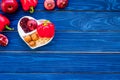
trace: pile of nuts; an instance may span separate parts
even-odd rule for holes
[[[29,35],[25,36],[24,37],[25,42],[27,42],[29,46],[34,47],[45,44],[46,43],[51,39],[49,38],[44,38],[46,37],[43,38],[38,36],[37,32],[35,32]]]

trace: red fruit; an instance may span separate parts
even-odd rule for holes
[[[44,2],[44,6],[46,10],[53,10],[55,7],[55,1],[53,0],[45,0]]]
[[[20,25],[24,32],[27,33],[29,32],[29,29],[27,27],[27,23],[29,20],[29,19],[25,17],[26,18],[22,18],[20,22]]]
[[[0,35],[0,45],[3,46],[7,46],[8,42],[8,39],[5,35],[1,34]]]
[[[28,12],[33,13],[36,6],[37,6],[38,2],[38,0],[20,0],[20,1],[22,5],[23,10],[26,11],[30,11]]]
[[[30,20],[27,18],[22,18],[20,22],[20,26],[23,27],[27,26],[27,22]]]
[[[3,12],[8,13],[14,13],[18,8],[18,2],[15,0],[2,0],[1,7]]]
[[[54,25],[54,24],[47,21],[45,21],[45,22],[38,26],[37,29],[38,35],[41,37],[45,37],[49,38],[53,37],[55,32]]]
[[[4,30],[5,28],[9,30],[13,30],[13,29],[9,27],[10,23],[10,20],[6,17],[1,14],[0,15],[0,32]]]
[[[60,8],[65,8],[68,4],[68,0],[57,0],[56,3],[59,9]]]
[[[37,27],[37,22],[35,20],[31,19],[27,22],[27,26],[30,31],[32,31],[36,29]]]

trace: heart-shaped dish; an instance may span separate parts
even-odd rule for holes
[[[25,28],[26,29],[22,28],[25,26],[21,26],[21,21],[23,18],[27,18],[30,19],[35,20],[38,25],[42,24],[44,21],[49,21],[45,19],[36,20],[35,18],[29,16],[25,16],[21,18],[20,19],[18,23],[18,32],[22,40],[32,49],[34,49],[45,45],[49,43],[50,41],[51,43],[51,39],[52,40],[54,36],[50,38],[44,37],[40,37],[37,32],[37,31],[36,27],[34,30],[30,31]],[[25,32],[25,30],[26,30],[26,31]]]

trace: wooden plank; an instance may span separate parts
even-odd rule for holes
[[[109,10],[110,9],[109,6],[109,0],[84,0],[86,1],[82,0],[69,0],[69,5],[64,9],[61,10],[99,10],[97,11],[102,10]],[[40,0],[38,5],[36,9],[39,10],[45,10],[44,7],[43,2],[44,4],[44,0]],[[61,9],[56,8],[56,10],[60,10]]]
[[[22,17],[26,15],[31,16],[37,19],[47,19],[52,21],[56,26],[56,30],[59,31],[69,31],[67,30],[74,31],[79,31],[83,32],[81,31],[87,32],[85,31],[94,32],[110,32],[108,31],[120,32],[120,13],[118,12],[70,12],[72,11],[68,12],[66,12],[62,11],[64,12],[59,11],[55,12],[35,12],[35,14],[32,14],[32,15],[21,11],[16,14],[10,14],[12,15],[6,14],[6,15],[11,21],[11,27],[14,27],[16,31],[17,30],[17,26],[18,20]]]
[[[18,51],[20,52],[0,52],[0,73],[75,73],[73,74],[80,73],[82,74],[87,73],[98,73],[102,74],[107,73],[120,73],[120,54],[91,54],[77,54],[73,53],[69,54],[62,53],[62,54],[45,53],[37,54],[38,53],[34,51],[33,53],[31,52],[22,52]]]
[[[55,10],[52,11],[62,11],[60,10],[65,11],[70,11],[68,10],[77,11],[120,11],[119,4],[120,6],[120,1],[118,0],[69,0],[69,5],[64,9],[58,9],[56,5],[56,7]],[[44,0],[38,0],[38,4],[36,8],[34,9],[37,11],[46,11],[44,7]],[[21,0],[17,0],[19,5],[19,7],[18,11],[23,11],[22,8],[20,1]],[[1,7],[0,10],[1,12]],[[1,0],[0,1],[1,3]]]
[[[120,74],[0,74],[0,79],[3,80],[119,80],[120,76]]]
[[[69,5],[64,9],[58,9],[56,6],[55,11],[57,10],[58,11],[64,10],[63,11],[65,10],[66,12],[67,10],[70,11],[68,10],[79,11],[120,11],[119,4],[120,6],[120,0],[69,0]],[[36,8],[37,11],[44,10],[45,10],[44,7],[43,2],[44,4],[44,0],[39,0],[39,3]]]
[[[112,5],[111,11],[112,10],[120,10],[120,6],[119,8],[120,4],[120,0],[110,0],[110,1]]]
[[[103,10],[110,10],[109,0],[84,0],[86,1],[82,0],[69,0],[69,6],[68,6],[64,9],[61,10],[98,10],[96,11]],[[44,1],[45,0],[38,0],[39,2],[36,8],[36,10],[45,10],[44,7],[44,3],[43,5]],[[23,10],[21,8],[20,1],[18,0],[19,4],[19,10]],[[60,10],[61,9],[56,8],[56,10]],[[0,1],[1,3],[1,0]]]
[[[9,40],[9,45],[6,47],[0,47],[0,51],[72,51],[89,52],[114,52],[112,51],[117,52],[119,52],[120,50],[120,35],[119,37],[120,33],[119,32],[117,33],[112,32],[114,33],[109,32],[111,33],[103,32],[104,33],[96,32],[72,32],[74,33],[70,32],[71,33],[67,32],[56,32],[56,34],[54,38],[51,43],[50,43],[47,45],[40,48],[39,48],[32,50],[21,40],[17,32],[5,32],[4,34],[8,36]]]

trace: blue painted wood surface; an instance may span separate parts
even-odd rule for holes
[[[48,74],[50,73],[46,74],[38,74],[32,73],[34,74],[0,74],[0,79],[5,80],[57,80],[55,79],[60,80],[119,80],[120,76],[119,74],[58,74],[60,75],[56,74]]]
[[[50,73],[46,74],[38,74],[32,73],[34,74],[0,74],[1,79],[0,77],[0,79],[5,80],[57,80],[55,79],[60,80],[119,80],[120,76],[119,74],[58,74],[60,75],[56,74],[48,74]]]
[[[60,52],[53,53],[47,52],[24,52],[17,51],[19,52],[1,52],[0,61],[0,73],[73,73],[77,74],[82,73],[101,73],[99,74],[106,73],[106,74],[113,73],[119,73],[120,71],[120,57],[119,59],[120,54],[114,54],[101,53],[97,54],[93,53],[80,53],[82,54],[67,52],[69,53],[65,53],[65,52],[61,54]]]
[[[8,47],[0,47],[0,51],[5,51],[3,50],[10,51],[70,51],[75,52],[73,51],[77,52],[75,51],[84,52],[119,52],[120,50],[120,33],[118,32],[75,32],[77,31],[73,32],[57,32],[57,30],[54,38],[52,41],[52,42],[47,45],[40,48],[39,48],[32,50],[24,43],[22,39],[20,39],[19,34],[16,32],[4,32],[5,35],[8,35],[9,39],[10,39]],[[14,36],[11,36],[12,35]]]
[[[52,11],[46,11],[43,6],[43,4],[44,0],[39,0],[39,2],[38,6],[37,6],[34,14],[29,14],[28,12],[24,12],[21,8],[21,5],[19,5],[19,10],[14,14],[7,14],[3,13],[0,8],[0,13],[1,13],[7,16],[11,21],[11,27],[13,27],[16,29],[13,31],[5,31],[1,33],[5,34],[9,39],[9,45],[6,47],[0,47],[0,80],[119,80],[120,78],[120,6],[120,0],[69,0],[69,6],[64,9],[56,9]],[[25,15],[31,16],[37,19],[43,19],[43,18],[51,20],[56,26],[56,32],[55,37],[52,41],[52,42],[45,46],[34,50],[31,50],[20,38],[17,31],[17,26],[18,20],[23,16],[27,16]],[[19,3],[20,4],[20,0],[17,0]]]

